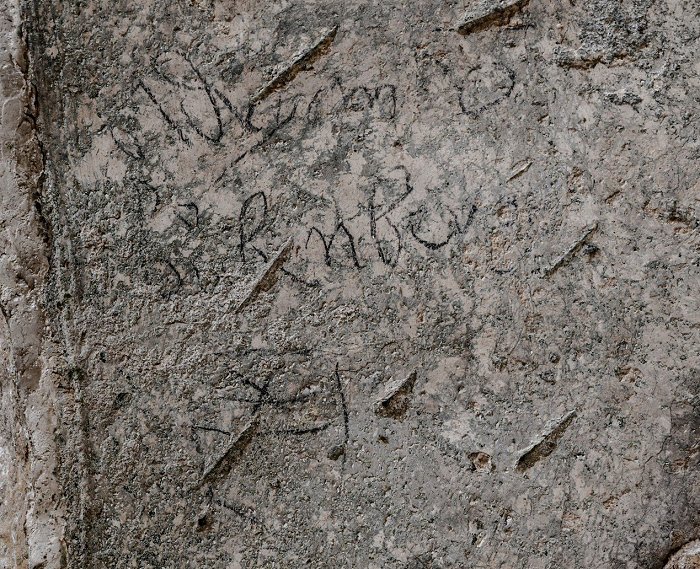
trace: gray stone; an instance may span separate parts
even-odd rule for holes
[[[0,568],[515,568],[542,569],[691,567],[700,528],[700,174],[698,145],[700,6],[692,0],[437,2],[176,0],[108,1],[5,0],[0,11],[0,173],[3,183],[0,213]]]

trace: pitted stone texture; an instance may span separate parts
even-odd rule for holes
[[[51,336],[62,348],[50,365],[60,379],[59,451],[61,502],[67,510],[66,561],[69,567],[382,568],[416,567],[659,568],[680,543],[698,538],[700,503],[697,441],[700,358],[698,123],[700,13],[692,0],[476,2],[170,0],[49,2],[27,3],[24,17],[38,93],[45,169],[40,204],[51,234],[51,269],[44,302]]]
[[[28,64],[22,33],[20,6],[16,1],[0,1],[0,569],[15,569],[59,567],[62,563],[62,509],[59,502],[61,491],[56,479],[57,449],[55,438],[56,418],[54,410],[55,378],[48,364],[52,351],[51,340],[45,337],[45,316],[43,308],[44,282],[49,268],[45,230],[37,204],[41,174],[43,169],[41,151],[36,135],[36,109],[33,90],[27,78]]]
[[[696,541],[686,545],[676,554],[673,557],[666,566],[666,569],[700,569],[700,542]]]

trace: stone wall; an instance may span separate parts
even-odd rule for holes
[[[43,568],[568,568],[657,569],[682,562],[673,553],[700,536],[700,185],[699,177],[700,6],[692,0],[463,0],[459,2],[206,0],[25,0],[18,7],[7,0],[3,9],[2,94],[2,348],[0,460],[0,567]]]

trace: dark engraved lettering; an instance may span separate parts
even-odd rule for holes
[[[234,106],[228,97],[217,88],[214,86],[213,91],[226,108],[244,131],[249,131],[253,127],[249,122],[248,115],[252,113],[253,105],[248,105],[245,117],[243,114],[238,108]]]
[[[336,241],[336,237],[340,234],[344,235],[346,239],[347,252],[355,267],[359,269],[364,267],[359,260],[353,235],[342,221],[337,224],[334,232],[327,238],[317,227],[313,227],[308,231],[305,247],[307,250],[311,238],[315,233],[321,240],[324,250],[324,260],[327,266],[331,265],[333,259],[331,254],[333,245]]]
[[[342,221],[338,225],[336,231],[331,239],[330,247],[332,246],[332,242],[340,230],[345,234],[350,251],[350,254],[354,264],[358,269],[363,267],[362,266],[359,261],[356,250],[355,245],[354,237],[353,236]]]
[[[188,143],[189,141],[182,131],[183,127],[189,128],[202,138],[211,143],[219,144],[224,134],[224,125],[221,113],[222,108],[214,90],[188,55],[177,51],[164,54],[158,61],[150,79],[140,79],[139,84],[153,104],[157,107],[165,123],[178,132],[182,141]],[[155,94],[160,90],[162,96]],[[147,80],[153,86],[146,85]],[[163,93],[163,87],[168,89]]]
[[[223,135],[223,125],[221,115],[221,110],[215,98],[211,87],[207,82],[201,73],[187,55],[183,54],[181,55],[188,63],[201,87],[204,91],[210,104],[214,114],[216,125],[213,136],[205,132],[202,123],[193,119],[186,109],[184,103],[184,99],[180,101],[180,107],[187,120],[188,123],[197,134],[208,141],[214,143],[219,143]]]
[[[379,116],[381,118],[389,119],[394,118],[396,111],[396,88],[393,84],[377,85],[373,88],[366,86],[360,86],[352,88],[344,97],[344,105],[347,110],[354,111],[361,111],[377,107]]]
[[[392,171],[393,172],[399,171],[404,173],[404,179],[403,186],[399,194],[394,200],[387,204],[383,204],[379,205],[375,203],[377,191],[376,186],[373,190],[373,193],[371,199],[374,206],[384,208],[380,213],[376,215],[376,220],[380,220],[395,209],[415,190],[411,183],[411,176],[407,169],[403,166],[400,166]],[[391,187],[391,180],[383,180],[380,187],[384,189],[385,200],[389,193],[386,189]]]
[[[402,248],[402,244],[401,235],[397,227],[391,223],[387,218],[385,222],[393,231],[396,238],[396,244],[391,252],[392,246],[388,239],[375,238],[378,252],[381,260],[387,265],[396,268]]]
[[[171,275],[174,276],[175,280],[174,284],[168,288],[166,294],[168,301],[171,297],[175,293],[182,287],[183,279],[180,273],[175,266],[171,261],[166,261],[165,265],[168,268]]]
[[[263,108],[260,106],[250,105],[247,112],[246,123],[247,128],[254,132],[263,131],[264,135],[263,140],[257,144],[262,144],[280,129],[290,123],[296,116],[298,106],[301,96],[297,95],[289,99],[277,98],[276,102],[273,108],[267,107],[263,109],[268,112],[262,112]],[[257,126],[252,121],[258,116],[260,121]]]
[[[267,199],[264,193],[261,191],[253,194],[246,199],[243,203],[239,217],[239,243],[240,253],[243,261],[246,262],[246,245],[258,235],[265,225],[268,211],[268,206]]]
[[[170,115],[165,110],[151,89],[146,85],[142,79],[138,79],[138,84],[143,90],[154,105],[155,105],[164,121],[170,128],[179,133],[181,139],[185,142],[189,142]]]
[[[311,238],[314,233],[315,232],[321,240],[324,250],[324,261],[326,265],[331,266],[331,261],[329,244],[326,240],[325,236],[319,229],[314,226],[308,231],[305,247],[307,250]]]
[[[453,217],[453,222],[456,229],[457,233],[464,233],[471,224],[476,213],[477,209],[476,205],[472,204],[467,215],[467,219],[460,225],[457,214],[451,209],[449,207],[448,210]]]
[[[440,241],[431,241],[419,236],[418,232],[422,231],[422,227],[425,217],[425,212],[422,210],[418,210],[408,214],[408,227],[411,234],[420,244],[431,250],[437,250],[448,244],[454,235],[456,231],[452,222],[448,224],[450,230],[446,238]]]
[[[373,96],[367,88],[363,86],[359,86],[352,89],[346,97],[346,101],[345,104],[346,108],[352,111],[361,111],[372,106],[373,102]]]
[[[199,425],[193,425],[190,427],[194,430],[199,430],[211,432],[215,432],[220,434],[229,435],[230,437],[231,433],[227,431],[214,427],[205,426]]]
[[[466,81],[459,90],[458,101],[462,112],[472,118],[476,118],[485,111],[509,97],[515,85],[516,74],[510,69],[500,64],[489,64],[474,68],[469,73]]]
[[[391,252],[392,246],[388,239],[380,237],[377,228],[377,221],[376,208],[374,202],[376,190],[370,196],[368,207],[370,218],[370,234],[376,245],[379,256],[382,262],[389,266],[394,267],[397,265],[400,252],[402,248],[402,243],[401,234],[397,227],[386,218],[383,220],[394,233],[396,244],[393,248],[395,251]]]
[[[281,429],[274,431],[275,434],[279,434],[294,435],[296,436],[308,434],[313,434],[324,431],[329,428],[330,424],[325,422],[324,424],[308,427]]]

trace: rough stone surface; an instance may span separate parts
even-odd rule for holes
[[[693,567],[691,542],[700,537],[700,103],[700,5],[694,0],[489,1],[415,2],[220,0],[23,0],[19,6],[4,0],[0,33],[2,198],[0,436],[0,568],[549,568],[651,569]]]
[[[57,477],[58,449],[56,443],[56,377],[53,364],[56,348],[45,334],[46,321],[43,308],[44,286],[49,266],[46,227],[42,221],[40,189],[43,173],[43,158],[36,130],[36,93],[27,79],[28,61],[21,29],[20,8],[15,2],[3,1],[0,5],[0,387],[0,567],[58,567],[65,563],[61,558],[63,508],[60,502],[61,489]]]
[[[700,569],[700,541],[696,541],[686,545],[675,555],[672,558],[666,566],[666,569]]]

